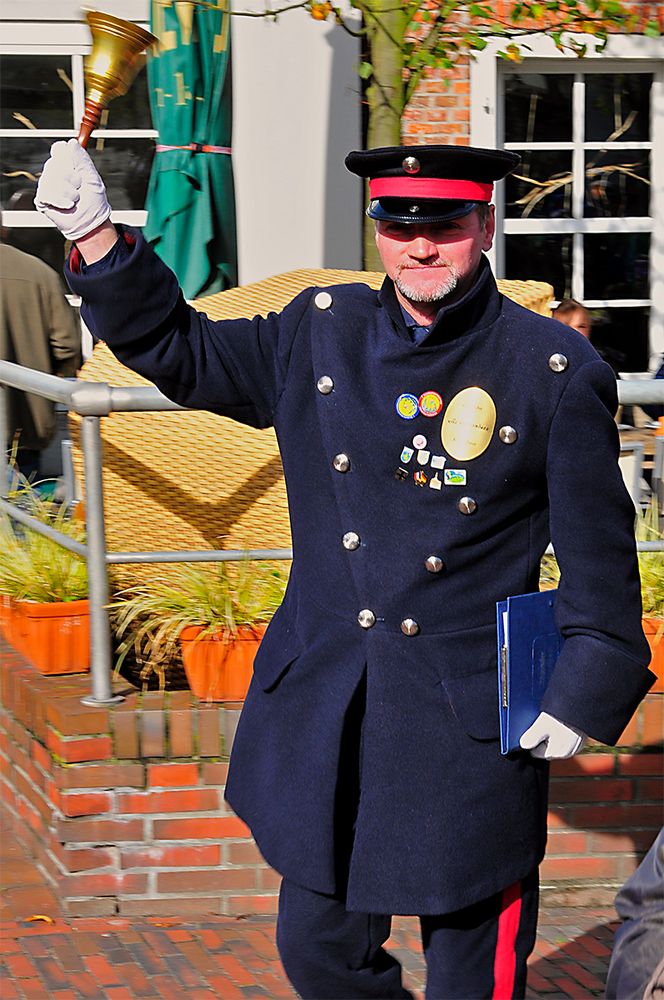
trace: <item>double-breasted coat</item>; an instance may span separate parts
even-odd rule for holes
[[[545,846],[547,765],[525,753],[500,756],[494,603],[507,596],[537,589],[539,559],[551,537],[563,572],[555,612],[566,641],[541,708],[600,741],[614,743],[653,680],[640,621],[640,591],[633,536],[634,512],[617,466],[616,392],[613,374],[579,333],[522,308],[500,295],[485,259],[473,288],[460,302],[442,308],[428,338],[418,346],[410,340],[390,279],[378,293],[361,284],[303,291],[280,313],[263,318],[214,322],[185,304],[174,277],[140,238],[127,237],[107,261],[67,278],[82,297],[85,322],[125,363],[154,381],[166,396],[186,406],[208,409],[259,427],[275,425],[288,489],[294,556],[287,594],[262,643],[233,748],[226,797],[249,825],[267,861],[294,882],[324,893],[346,892],[348,909],[384,913],[444,913],[472,904],[527,875],[541,860]],[[360,685],[366,685],[364,718],[356,745],[358,776],[348,769],[346,716]],[[339,854],[349,843],[338,816],[356,811],[349,870],[341,873]],[[463,444],[469,421],[480,445]]]

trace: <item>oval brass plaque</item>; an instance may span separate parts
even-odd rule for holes
[[[469,387],[456,394],[447,406],[441,429],[441,438],[443,447],[450,456],[461,461],[468,461],[481,455],[488,446],[496,423],[496,409],[493,399],[486,391],[478,387]]]

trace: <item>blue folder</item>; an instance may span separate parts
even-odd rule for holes
[[[555,624],[554,615],[556,589],[511,597],[497,603],[498,671],[501,753],[506,754],[519,749],[520,738],[535,720],[540,711],[541,701],[562,647],[563,639]]]

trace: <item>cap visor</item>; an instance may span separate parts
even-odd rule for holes
[[[422,224],[445,223],[468,215],[476,206],[478,202],[439,200],[441,201],[424,201],[418,202],[400,199],[374,199],[370,203],[366,211],[367,216],[378,221],[390,221],[405,224]],[[418,211],[412,211],[416,206]]]

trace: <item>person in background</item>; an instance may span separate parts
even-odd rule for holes
[[[0,241],[0,360],[10,361],[39,371],[66,377],[74,376],[81,363],[81,335],[78,321],[63,292],[59,276],[54,270],[38,258]],[[17,445],[16,463],[21,474],[28,480],[39,475],[40,453],[53,438],[56,428],[54,403],[43,397],[8,389],[7,441],[1,444],[11,450]]]
[[[616,896],[615,907],[622,922],[616,932],[608,973],[605,996],[609,1000],[664,1000],[664,828],[661,829],[655,841],[637,869],[625,883]]]
[[[567,298],[562,300],[559,304],[552,312],[553,318],[576,330],[589,340],[591,339],[592,325],[592,318],[588,309],[576,300],[571,298]]]

